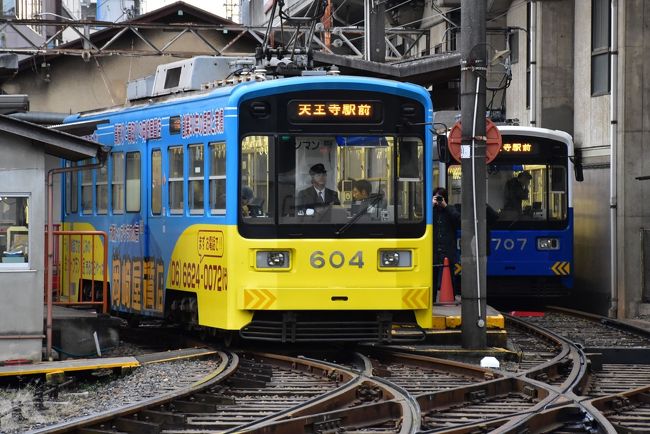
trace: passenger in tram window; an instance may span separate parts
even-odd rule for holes
[[[362,209],[371,214],[376,212],[377,208],[377,203],[381,198],[376,194],[372,195],[372,184],[366,180],[362,179],[353,181],[351,196],[352,194],[351,215],[354,215],[361,211]]]
[[[445,188],[439,187],[434,190],[433,199],[433,254],[433,280],[436,291],[440,291],[440,286],[442,281],[444,258],[448,258],[454,293],[458,292],[457,278],[453,272],[457,259],[456,232],[461,227],[461,217],[460,213],[456,207],[447,205],[448,195]],[[436,298],[436,294],[434,292],[434,302]]]
[[[363,180],[357,180],[353,182],[352,191],[352,198],[354,202],[360,202],[369,198],[372,188],[371,182],[361,179]]]
[[[242,217],[260,217],[264,215],[263,207],[264,205],[264,198],[255,197],[253,190],[247,186],[243,186],[242,189],[241,199],[242,207]]]
[[[507,181],[505,188],[505,197],[504,210],[511,211],[516,211],[519,216],[522,212],[522,201],[529,199],[529,187],[532,176],[528,171],[521,171],[517,176]]]
[[[250,217],[251,215],[249,205],[253,199],[254,195],[253,190],[247,186],[243,186],[241,192],[241,209],[243,217]]]
[[[327,172],[323,164],[319,163],[314,165],[308,170],[311,178],[311,186],[304,189],[299,192],[297,198],[297,208],[303,211],[307,209],[316,209],[324,207],[328,205],[340,205],[338,194],[335,190],[330,189],[326,187],[327,179]]]

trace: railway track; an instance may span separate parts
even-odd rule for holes
[[[358,346],[355,353],[335,361],[327,361],[328,355],[313,353],[310,357],[249,352],[219,353],[220,366],[210,377],[185,389],[126,408],[38,431],[44,432],[123,433],[157,432],[172,434],[208,432],[291,433],[300,432],[331,433],[457,433],[498,432],[502,433],[569,432],[602,433],[650,431],[650,361],[646,352],[650,345],[650,335],[620,322],[570,311],[549,310],[541,317],[523,319],[507,317],[507,327],[511,349],[518,354],[518,363],[505,365],[503,370],[494,370],[417,353],[417,348]]]

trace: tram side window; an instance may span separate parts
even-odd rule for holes
[[[197,144],[195,145],[189,145],[188,149],[189,153],[188,195],[188,202],[190,214],[204,214],[204,148],[202,144]]]
[[[424,215],[423,208],[423,199],[424,195],[423,186],[422,171],[424,154],[423,143],[419,138],[408,137],[400,139],[398,147],[398,159],[397,176],[398,174],[397,209],[398,217],[400,220],[413,221],[418,221],[422,219]]]
[[[169,175],[168,181],[169,189],[168,193],[170,214],[182,214],[184,201],[183,194],[183,184],[184,172],[183,159],[184,151],[182,146],[168,148],[168,177]]]
[[[78,213],[78,172],[70,172],[65,174],[66,184],[66,214]],[[72,167],[76,164],[72,162],[67,162],[65,167]]]
[[[567,217],[567,171],[565,167],[561,166],[551,166],[551,170],[549,170],[549,183],[550,187],[549,208],[549,220],[565,220]]]
[[[209,143],[210,162],[209,173],[209,188],[210,208],[212,214],[225,214],[226,204],[226,147],[224,142],[218,143]]]
[[[106,164],[96,169],[96,175],[95,192],[97,207],[97,214],[106,214],[108,209],[108,167]]]
[[[93,185],[92,181],[93,175],[93,170],[81,170],[81,205],[83,214],[91,214],[93,210]],[[89,160],[84,160],[83,165],[87,165],[92,164],[92,159],[87,159]]]
[[[515,222],[520,227],[533,227],[537,224],[545,224],[549,222],[565,222],[568,214],[568,180],[566,167],[561,165],[533,164],[514,164],[506,162],[497,164],[490,164],[487,168],[487,181],[486,198],[487,202],[499,215],[496,227],[510,229]],[[449,166],[448,177],[450,204],[460,204],[461,198],[462,175],[460,165]]]
[[[248,223],[253,224],[268,223],[267,221],[259,218],[269,216],[269,199],[273,187],[273,183],[271,179],[270,158],[270,138],[267,136],[247,136],[242,141],[242,150],[240,200],[241,204],[240,209],[242,217],[246,218]]]
[[[152,150],[151,165],[151,210],[152,214],[161,214],[162,210],[162,155],[160,149]]]
[[[113,214],[124,214],[124,184],[125,180],[124,165],[124,153],[120,152],[112,154],[112,206]]]
[[[126,212],[140,212],[140,205],[141,167],[140,163],[141,161],[140,152],[130,152],[126,154]]]

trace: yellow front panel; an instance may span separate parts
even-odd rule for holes
[[[237,309],[264,310],[382,310],[389,309],[394,310],[427,309],[431,302],[431,294],[429,286],[418,288],[383,288],[375,289],[371,297],[367,288],[325,288],[308,292],[303,288],[249,289],[243,289],[237,305]]]
[[[414,310],[419,324],[428,329],[431,325],[431,253],[429,227],[425,236],[416,240],[385,239],[373,240],[339,240],[317,239],[283,240],[253,240],[241,238],[234,226],[194,225],[185,230],[177,241],[170,261],[166,287],[197,293],[200,324],[225,329],[239,329],[251,320],[253,312],[259,310]],[[404,269],[379,270],[379,249],[403,249],[412,251],[412,266]],[[291,252],[291,266],[285,270],[256,268],[256,254],[258,250],[287,250]]]

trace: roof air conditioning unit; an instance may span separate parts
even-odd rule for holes
[[[441,7],[460,7],[461,5],[461,0],[435,0],[435,2],[436,6]]]

